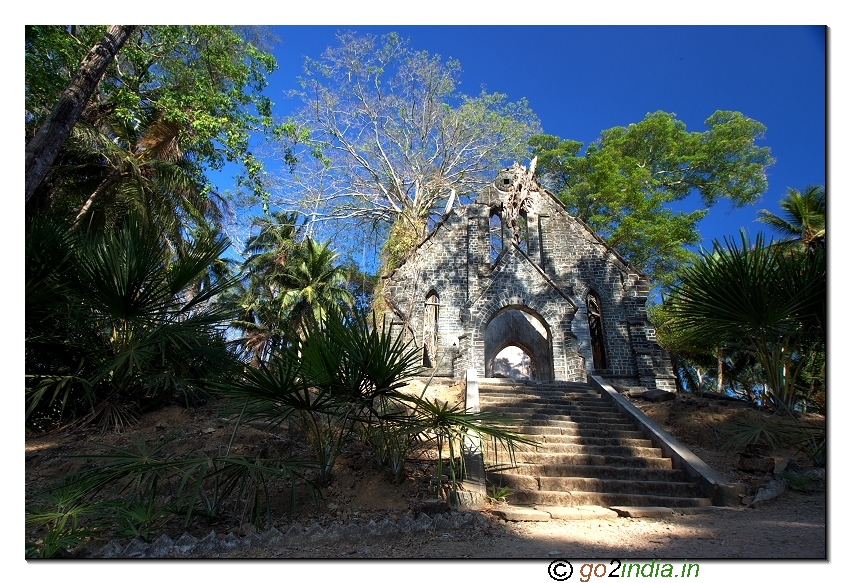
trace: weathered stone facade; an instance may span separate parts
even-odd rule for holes
[[[483,376],[492,376],[494,360],[504,348],[516,346],[531,358],[534,379],[586,381],[588,374],[598,374],[617,384],[674,390],[674,380],[668,356],[655,341],[655,330],[646,318],[645,304],[649,290],[647,278],[633,269],[583,222],[571,216],[557,198],[537,184],[531,171],[517,165],[503,172],[469,204],[449,211],[403,265],[385,279],[384,295],[394,314],[394,320],[422,349],[424,366],[437,368],[437,375],[461,377],[472,366]]]

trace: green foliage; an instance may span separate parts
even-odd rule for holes
[[[330,242],[320,243],[308,237],[297,246],[287,269],[281,274],[280,281],[283,292],[281,299],[282,311],[287,312],[294,326],[298,328],[324,322],[332,312],[340,313],[344,307],[350,307],[355,299],[345,286],[346,278],[343,268],[337,264],[338,255],[330,248]]]
[[[86,489],[78,482],[69,481],[54,489],[36,492],[33,497],[36,503],[26,506],[26,525],[40,527],[42,534],[40,539],[26,542],[26,558],[50,558],[72,550],[85,544],[98,533],[96,529],[82,526],[80,520],[95,513],[96,508],[85,500]]]
[[[385,274],[389,274],[404,263],[419,242],[421,237],[422,229],[413,226],[406,221],[396,221],[389,230],[389,234],[382,249],[382,270]]]
[[[26,329],[25,356],[27,407],[26,417],[30,427],[41,430],[85,416],[106,426],[120,428],[135,418],[134,406],[149,407],[158,405],[180,392],[188,399],[204,391],[204,379],[227,373],[234,360],[224,346],[222,326],[228,316],[212,300],[229,284],[226,280],[198,291],[194,285],[229,244],[223,239],[200,239],[174,252],[155,229],[134,217],[118,230],[102,233],[69,232],[63,222],[40,217],[28,221],[26,244]]]
[[[687,390],[720,390],[731,391],[752,402],[761,402],[760,388],[763,384],[778,381],[799,399],[799,406],[821,413],[825,412],[825,216],[825,193],[821,186],[809,186],[802,193],[791,188],[781,203],[786,218],[781,218],[766,211],[760,211],[761,220],[790,238],[766,245],[760,241],[751,249],[729,250],[706,258],[699,270],[702,274],[698,282],[692,279],[689,285],[703,285],[705,294],[726,293],[714,299],[717,304],[737,307],[739,313],[725,325],[723,335],[715,325],[704,326],[699,334],[676,323],[682,318],[672,312],[676,292],[660,305],[647,308],[660,342],[671,355],[678,378]],[[785,346],[777,352],[762,349],[761,357],[745,336],[736,335],[736,330],[754,330],[760,326],[759,318],[782,325],[767,332]],[[794,301],[791,295],[811,304],[794,312]],[[711,284],[716,277],[731,284],[724,290],[717,289],[724,284]],[[776,309],[791,314],[784,321]],[[729,316],[727,306],[722,309]]]
[[[674,287],[665,307],[671,317],[666,327],[682,342],[697,346],[710,345],[745,350],[753,355],[764,373],[770,398],[774,406],[793,409],[799,397],[798,381],[812,351],[822,351],[825,340],[826,312],[826,262],[824,249],[803,250],[766,244],[760,235],[752,245],[743,233],[740,247],[728,242],[726,248],[715,242],[713,253],[703,252],[701,261],[680,271],[680,282]]]
[[[98,86],[45,187],[50,190],[62,189],[64,208],[79,208],[94,192],[109,191],[111,199],[121,200],[116,188],[134,174],[136,183],[155,182],[155,159],[168,158],[173,168],[179,159],[183,185],[208,198],[213,188],[206,171],[222,169],[227,162],[243,166],[237,182],[255,196],[266,197],[266,187],[262,164],[254,157],[249,141],[253,131],[294,138],[292,126],[276,125],[271,118],[271,101],[262,94],[268,75],[278,67],[273,57],[246,40],[235,27],[221,26],[141,26],[120,52]],[[26,111],[27,137],[32,136],[66,86],[86,52],[103,35],[104,27],[31,26],[26,28]],[[121,156],[117,150],[123,150],[125,164],[118,166],[107,163]],[[134,164],[144,172],[126,172]]]
[[[345,319],[331,313],[323,324],[307,326],[304,336],[276,349],[269,359],[257,367],[247,367],[237,380],[219,384],[219,394],[234,400],[245,420],[260,420],[292,428],[308,436],[317,462],[319,484],[331,480],[333,466],[346,439],[356,434],[365,439],[375,453],[376,463],[387,466],[396,481],[402,478],[405,457],[414,441],[434,440],[440,455],[447,452],[452,460],[464,452],[466,435],[470,433],[494,439],[512,448],[515,443],[526,443],[522,438],[502,427],[509,419],[488,413],[469,414],[460,406],[447,406],[399,391],[419,369],[421,358],[419,351],[392,331],[385,321],[379,326],[373,313],[371,320],[356,313]],[[461,479],[460,468],[452,466],[452,480],[454,488]]]
[[[115,512],[116,536],[123,539],[137,538],[147,542],[151,542],[171,515],[170,511],[166,508],[158,506],[156,498],[157,491],[155,487],[150,489],[147,495],[140,493],[129,501],[122,501],[111,503],[110,507]]]
[[[723,450],[740,451],[750,444],[767,444],[774,448],[787,448],[806,455],[816,466],[823,467],[826,461],[825,453],[826,447],[826,433],[823,429],[805,424],[798,420],[796,416],[780,406],[779,410],[790,414],[779,417],[775,414],[753,421],[739,422],[728,428],[732,435],[722,446]]]
[[[227,295],[227,301],[241,316],[230,324],[243,335],[233,342],[256,367],[272,353],[294,337],[303,335],[305,327],[322,324],[330,312],[340,313],[354,304],[355,296],[349,289],[350,269],[337,264],[338,256],[330,247],[329,243],[319,243],[308,237],[298,240],[302,230],[295,213],[274,213],[269,217],[254,219],[261,230],[249,239],[246,245],[247,259],[243,262],[239,286]]]
[[[462,405],[453,405],[421,397],[402,395],[400,399],[411,405],[413,409],[408,421],[408,431],[412,434],[422,434],[436,443],[438,456],[437,463],[437,493],[442,492],[442,483],[444,455],[447,454],[449,462],[449,485],[452,491],[457,491],[465,473],[464,456],[470,449],[469,436],[475,436],[483,440],[492,440],[495,452],[497,445],[505,448],[513,464],[515,447],[519,444],[535,446],[535,443],[506,428],[516,420],[491,412],[483,412],[473,413],[466,411]]]
[[[778,475],[788,484],[788,486],[793,490],[806,493],[810,489],[813,479],[803,474],[788,472],[783,472]]]
[[[826,208],[825,189],[818,185],[809,185],[802,192],[789,188],[785,198],[780,201],[784,216],[783,218],[765,210],[760,210],[758,220],[770,226],[787,238],[784,243],[793,243],[804,247],[825,246],[826,214]]]
[[[291,423],[308,436],[319,465],[319,480],[326,483],[330,478],[333,464],[344,442],[356,424],[372,425],[394,417],[387,402],[396,397],[397,391],[417,369],[418,353],[416,349],[391,332],[385,321],[379,328],[373,316],[371,323],[363,316],[353,315],[350,321],[344,320],[339,313],[330,312],[323,323],[312,323],[304,328],[304,338],[294,337],[290,344],[279,347],[266,362],[257,367],[247,367],[241,377],[232,382],[220,384],[221,395],[244,402],[244,418],[250,420],[265,420],[274,424]]]
[[[504,502],[513,492],[509,487],[505,486],[499,486],[492,483],[490,493],[488,497],[491,501],[498,502]]]
[[[763,125],[736,112],[719,111],[707,119],[705,132],[688,132],[684,123],[676,119],[674,114],[658,111],[627,127],[616,127],[603,131],[599,140],[588,146],[583,156],[579,154],[583,143],[541,134],[531,139],[532,152],[538,157],[537,169],[543,184],[558,194],[570,212],[599,233],[630,262],[663,286],[672,284],[674,268],[695,258],[688,248],[701,240],[697,226],[709,211],[697,210],[689,213],[672,210],[669,205],[698,192],[707,210],[721,198],[727,198],[737,207],[754,202],[767,189],[766,168],[773,162],[768,149],[754,144],[766,132]]]

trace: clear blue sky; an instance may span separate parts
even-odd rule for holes
[[[411,40],[411,47],[460,60],[462,67],[460,91],[476,95],[484,85],[488,91],[506,93],[512,101],[524,97],[540,118],[544,132],[588,143],[598,138],[603,129],[640,121],[647,113],[662,110],[675,113],[691,131],[704,131],[703,121],[717,110],[736,110],[768,126],[760,145],[769,146],[777,162],[768,169],[769,189],[759,203],[735,212],[722,200],[700,225],[706,246],[712,239],[736,235],[742,226],[754,233],[761,226],[753,221],[759,208],[779,212],[778,201],[790,187],[800,189],[809,184],[826,184],[826,30],[821,26],[337,26],[273,26],[277,41],[273,51],[281,68],[271,76],[267,94],[274,100],[276,115],[287,116],[300,102],[286,97],[286,90],[294,89],[306,55],[317,59],[328,46],[336,44],[335,33],[347,30],[379,35],[394,31]],[[697,196],[682,208],[700,204]]]

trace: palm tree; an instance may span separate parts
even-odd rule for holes
[[[241,334],[230,342],[241,349],[254,366],[258,366],[286,341],[288,314],[282,304],[282,295],[286,288],[283,281],[291,256],[298,244],[297,239],[303,225],[298,225],[298,213],[272,212],[269,216],[254,218],[252,222],[260,230],[248,239],[244,253],[247,257],[242,266],[238,285],[227,294],[227,300],[239,311],[240,317],[231,323],[232,328]]]
[[[343,267],[335,265],[338,255],[329,247],[329,243],[318,243],[308,237],[296,249],[290,264],[280,280],[286,290],[282,296],[282,306],[288,312],[290,320],[296,328],[302,328],[309,324],[322,324],[328,312],[340,310],[344,306],[351,306],[354,302],[354,296],[345,286],[347,281],[346,271]]]
[[[190,138],[191,131],[177,122],[163,120],[155,111],[140,112],[142,119],[127,120],[119,118],[111,107],[92,107],[77,124],[42,188],[49,190],[49,207],[55,211],[68,212],[72,217],[71,229],[108,230],[120,225],[130,213],[156,226],[175,248],[180,246],[186,227],[205,222],[220,224],[227,204],[221,197],[202,188],[203,179],[182,145]],[[32,208],[30,214],[43,211]]]
[[[793,188],[789,188],[785,198],[780,203],[785,219],[766,210],[760,210],[758,220],[770,226],[783,235],[789,237],[789,241],[801,244],[806,248],[825,245],[826,212],[825,207],[825,190],[823,186],[817,185],[809,185],[801,192]]]
[[[296,241],[301,234],[303,225],[298,225],[298,214],[294,212],[271,212],[268,217],[255,217],[252,222],[254,227],[259,227],[259,232],[247,240],[244,253],[249,256],[243,265],[243,271],[253,276],[258,276],[271,282],[277,280],[285,270],[290,256],[297,245]]]
[[[120,410],[124,405],[157,406],[179,391],[188,398],[197,391],[202,391],[208,379],[226,371],[233,360],[224,345],[223,330],[229,315],[212,300],[229,284],[223,280],[190,292],[229,243],[223,238],[199,239],[175,255],[159,231],[132,214],[120,229],[102,233],[68,232],[66,223],[39,218],[29,220],[27,241],[26,366],[27,420],[50,424],[67,421],[85,415]]]
[[[826,262],[823,248],[815,246],[807,251],[767,244],[760,235],[752,246],[743,232],[740,246],[727,242],[726,248],[715,241],[713,253],[704,252],[700,261],[682,271],[681,278],[668,299],[669,329],[683,343],[699,344],[706,341],[721,348],[743,350],[753,355],[764,373],[772,402],[779,408],[794,408],[798,398],[798,381],[811,350],[820,350],[825,340],[826,312]]]

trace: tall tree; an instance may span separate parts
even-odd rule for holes
[[[344,306],[352,306],[355,297],[346,287],[347,280],[345,268],[336,264],[338,256],[330,247],[329,243],[319,243],[308,237],[296,249],[294,257],[282,278],[286,290],[282,296],[282,304],[289,313],[290,320],[297,327],[302,329],[322,323],[330,312],[340,312]]]
[[[526,159],[528,138],[541,130],[538,121],[525,100],[508,103],[506,95],[484,91],[474,98],[457,92],[461,65],[455,60],[443,61],[440,56],[414,50],[394,33],[380,38],[341,33],[338,46],[328,48],[320,59],[307,58],[299,94],[305,105],[297,117],[298,126],[308,130],[314,149],[322,154],[316,161],[301,163],[278,201],[284,208],[298,208],[317,219],[336,219],[384,228],[394,225],[401,235],[414,242],[428,230],[428,217],[443,210],[451,196],[467,196],[492,180],[494,172],[513,161]]]
[[[28,202],[46,175],[76,122],[108,67],[137,26],[127,25],[115,25],[108,28],[105,35],[89,52],[81,64],[70,84],[61,94],[49,117],[44,122],[34,137],[26,146],[25,167],[25,180],[26,202]]]
[[[278,212],[253,220],[259,231],[248,240],[245,251],[247,258],[243,264],[240,286],[231,292],[228,303],[239,307],[240,317],[231,324],[241,335],[233,341],[256,367],[292,340],[294,334],[301,334],[306,327],[322,325],[328,313],[354,305],[354,296],[349,289],[348,269],[337,264],[338,257],[328,243],[319,243],[309,237],[303,238],[303,226],[298,223],[296,213]]]
[[[652,276],[657,284],[668,285],[673,282],[675,267],[693,259],[695,255],[686,247],[702,240],[696,227],[719,198],[728,198],[736,207],[753,203],[767,189],[766,168],[773,162],[768,148],[755,145],[766,127],[738,112],[718,111],[705,121],[706,132],[690,132],[674,114],[658,111],[629,126],[609,128],[581,154],[582,143],[547,135],[535,136],[531,141],[533,152],[538,158],[538,173],[543,184],[558,194],[571,213],[591,226],[636,267]],[[673,210],[669,204],[686,199],[693,192],[700,196],[705,209],[687,212]]]
[[[239,313],[239,318],[230,324],[240,334],[233,342],[255,366],[266,360],[273,351],[281,346],[286,340],[288,324],[288,315],[283,305],[282,296],[285,290],[282,281],[289,266],[290,259],[297,245],[297,239],[301,227],[298,223],[296,213],[273,212],[266,216],[256,217],[252,220],[252,226],[260,229],[246,241],[244,253],[247,257],[242,265],[239,285],[228,294],[229,302],[234,305]]]
[[[68,184],[89,183],[76,198],[52,202],[80,212],[97,187],[115,183],[116,174],[93,164],[102,155],[101,166],[110,166],[114,158],[107,146],[134,150],[131,155],[146,163],[170,149],[171,160],[180,159],[199,192],[208,193],[214,190],[206,171],[222,169],[229,162],[242,167],[238,182],[255,195],[266,195],[263,165],[254,155],[249,140],[254,131],[287,134],[289,126],[274,124],[271,117],[272,102],[262,92],[267,83],[267,77],[277,66],[273,56],[245,40],[239,29],[223,26],[145,26],[138,29],[110,65],[77,121],[79,150],[88,142],[91,156],[81,162],[78,154],[71,152],[55,166],[42,188],[53,199],[56,183],[68,192]],[[33,125],[40,125],[62,90],[54,88],[61,80],[78,43],[71,30],[61,27],[39,26],[27,28],[27,77],[26,122],[29,135],[34,134]],[[94,27],[81,27],[73,31],[81,38],[89,38]],[[106,141],[91,139],[91,133],[100,133]],[[95,182],[98,173],[103,180]]]

